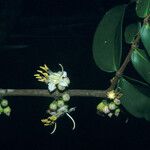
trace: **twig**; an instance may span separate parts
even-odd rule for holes
[[[46,97],[50,97],[61,96],[61,93],[55,92],[51,94],[47,91],[49,90],[39,89],[0,89],[0,95],[3,96],[29,96]],[[69,93],[70,96],[74,96],[87,97],[101,97],[105,98],[106,96],[106,91],[100,90],[82,90],[78,89],[76,90],[68,90],[67,93]]]

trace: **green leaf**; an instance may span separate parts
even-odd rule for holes
[[[123,96],[121,98],[121,103],[129,113],[130,113],[134,116],[138,118],[144,118],[149,121],[150,121],[150,87],[147,85],[142,83],[135,80],[129,80],[128,78],[128,82],[125,78],[121,78],[118,83],[118,85],[121,89],[121,93],[123,93]]]
[[[144,79],[146,81],[149,83],[150,83],[150,62],[148,57],[144,51],[144,50],[139,49],[135,49],[132,54],[131,59],[132,63],[134,67],[137,71]]]
[[[150,0],[137,0],[136,3],[136,12],[139,17],[144,18],[150,14]]]
[[[136,23],[134,24],[130,24],[130,25],[126,27],[124,37],[125,35],[125,39],[126,43],[131,44],[133,41],[135,37],[139,31],[140,27],[140,23]]]
[[[140,32],[141,39],[143,43],[143,44],[145,47],[150,57],[150,25],[148,24],[144,24],[141,29]]]
[[[113,8],[107,12],[98,26],[96,32],[94,36],[93,47],[93,56],[97,66],[101,69],[108,72],[113,72],[117,70],[119,68],[121,59],[122,49],[122,26],[123,18],[125,10],[126,5],[120,5],[122,6],[117,6],[114,8]]]

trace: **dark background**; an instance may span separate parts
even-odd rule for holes
[[[39,65],[47,64],[54,71],[60,68],[57,64],[61,63],[67,72],[71,82],[70,88],[74,89],[78,88],[83,89],[104,89],[108,87],[110,78],[112,78],[114,74],[108,74],[99,70],[99,69],[95,64],[92,55],[92,43],[94,34],[97,26],[103,15],[111,8],[117,5],[129,2],[128,0],[107,0],[49,0],[0,0],[0,65],[1,63],[0,84],[0,88],[47,88],[42,84],[39,83],[32,77]],[[8,97],[9,102],[12,109],[11,117],[1,116],[0,119],[0,145],[1,149],[11,149],[15,150],[30,149],[34,150],[57,149],[76,149],[80,150],[93,149],[131,149],[139,148],[146,149],[147,144],[149,146],[150,138],[149,131],[150,127],[150,123],[142,119],[137,119],[127,113],[123,113],[117,118],[104,118],[96,114],[96,107],[100,100],[96,98],[85,98],[73,97],[70,102],[70,106],[77,106],[77,111],[72,113],[72,115],[76,121],[76,129],[73,131],[71,130],[72,124],[66,117],[62,118],[58,121],[58,129],[54,135],[50,135],[51,128],[44,128],[40,121],[44,116],[51,99],[46,98],[26,97]],[[131,22],[132,18],[128,15],[128,22]],[[131,73],[130,66],[127,74]],[[128,123],[124,123],[128,117]]]

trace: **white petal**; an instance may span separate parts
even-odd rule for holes
[[[61,77],[58,73],[54,73],[50,75],[49,78],[49,82],[54,84],[58,84],[61,78]]]
[[[65,71],[63,71],[63,73],[62,77],[67,77],[67,72]]]
[[[59,83],[58,85],[61,86],[65,87],[68,86],[68,85],[66,81],[62,79]]]
[[[67,76],[65,79],[64,77],[65,82],[67,82],[67,84],[70,84],[70,80]]]
[[[63,74],[61,73],[63,72],[59,71],[56,73],[59,74],[61,76]]]
[[[49,83],[48,86],[48,90],[51,92],[55,90],[56,89],[56,85],[52,83]]]

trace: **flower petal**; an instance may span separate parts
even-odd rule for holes
[[[66,80],[62,79],[59,83],[58,85],[60,86],[67,87],[68,86],[68,82],[67,84]]]
[[[67,72],[65,71],[63,71],[63,73],[62,77],[67,77]]]
[[[56,89],[56,85],[52,83],[48,83],[48,90],[51,92],[55,90]]]

